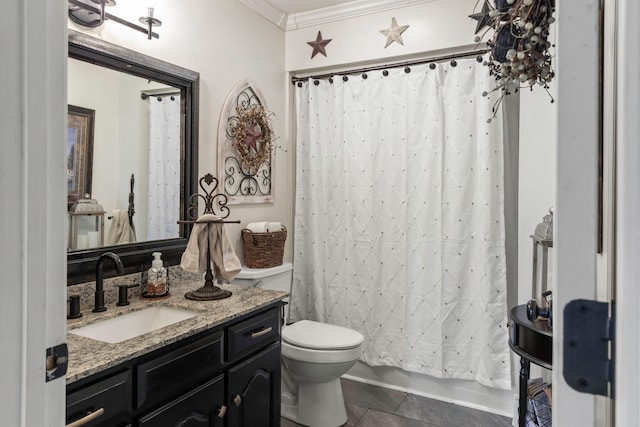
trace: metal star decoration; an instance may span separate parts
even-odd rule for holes
[[[258,152],[257,141],[262,137],[262,133],[261,129],[257,126],[255,122],[246,128],[246,139],[245,144],[249,147],[253,149],[256,154]]]
[[[385,48],[394,42],[396,42],[403,46],[401,34],[409,28],[409,25],[398,26],[397,22],[395,17],[392,18],[391,26],[387,29],[380,30],[380,32],[387,37]]]
[[[487,26],[491,26],[492,20],[490,16],[491,7],[487,1],[485,1],[482,8],[480,12],[469,15],[470,18],[477,21],[476,29],[474,34],[478,34],[483,28]]]
[[[323,39],[320,31],[319,30],[315,41],[306,43],[313,47],[313,50],[311,56],[311,60],[319,53],[323,54],[326,58],[327,54],[326,53],[325,47],[328,43],[332,41],[332,39]]]

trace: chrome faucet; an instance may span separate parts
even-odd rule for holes
[[[102,312],[107,310],[104,304],[103,274],[103,263],[108,259],[112,261],[116,267],[118,275],[121,275],[125,273],[122,262],[118,255],[112,252],[104,252],[99,258],[96,267],[96,281],[95,302],[95,306],[92,312]]]

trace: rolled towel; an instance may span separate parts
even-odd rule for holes
[[[267,231],[270,232],[276,232],[281,231],[282,227],[281,222],[268,222],[267,227]]]
[[[264,221],[265,222],[256,222],[247,224],[246,228],[255,233],[261,233],[268,232],[268,222]]]

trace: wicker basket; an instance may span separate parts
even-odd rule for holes
[[[255,233],[248,229],[242,229],[242,236],[244,245],[245,259],[246,266],[250,268],[267,268],[277,266],[283,264],[284,247],[287,234],[286,227],[282,226],[282,231],[259,233]]]

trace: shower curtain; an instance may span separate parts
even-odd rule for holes
[[[291,302],[291,320],[310,319],[346,326],[366,336],[361,360],[370,365],[392,366],[437,377],[473,380],[488,386],[505,389],[511,388],[507,322],[503,176],[503,134],[500,114],[493,118],[493,103],[481,94],[491,89],[493,80],[485,66],[473,59],[459,59],[456,66],[443,62],[434,69],[425,65],[390,70],[369,72],[367,76],[306,81],[296,87],[297,151],[294,250],[294,278]]]
[[[174,238],[179,236],[179,227],[177,223],[179,219],[180,199],[180,140],[181,136],[180,125],[180,95],[149,97],[149,169],[147,231],[147,240]]]

